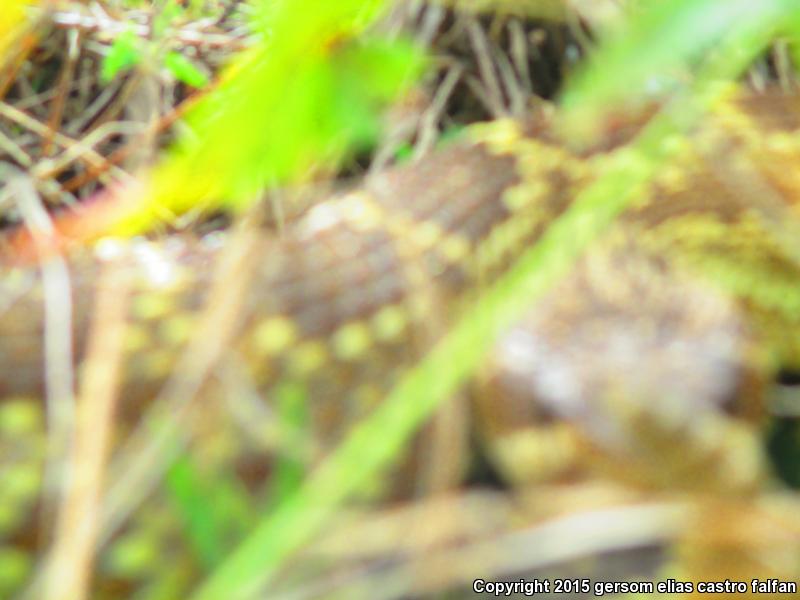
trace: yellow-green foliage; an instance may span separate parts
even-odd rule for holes
[[[283,1],[264,2],[255,23],[263,34],[262,41],[236,58],[216,90],[196,105],[187,117],[193,135],[185,137],[153,173],[139,202],[117,227],[117,232],[135,232],[152,224],[152,216],[183,212],[202,204],[238,208],[255,198],[265,186],[296,180],[306,175],[313,164],[337,159],[350,149],[369,143],[378,131],[378,106],[395,96],[421,68],[421,55],[407,43],[363,39],[357,35],[379,12],[383,1],[343,0],[307,0],[301,4]]]
[[[639,101],[649,96],[661,97],[684,89],[705,66],[709,58],[716,58],[719,66],[737,62],[736,54],[747,53],[779,35],[797,38],[800,30],[800,5],[793,0],[765,0],[758,2],[747,0],[650,0],[641,3],[633,18],[625,20],[604,41],[585,66],[577,73],[561,101],[565,112],[564,126],[569,136],[586,135],[609,107]]]
[[[33,0],[4,0],[0,14],[0,66],[2,66],[5,55],[11,48],[12,43],[16,40],[20,30],[26,18],[26,7],[39,3]]]

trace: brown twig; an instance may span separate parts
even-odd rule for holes
[[[73,78],[80,50],[80,32],[72,31],[68,33],[68,43],[67,56],[58,85],[58,91],[55,97],[47,124],[51,132],[44,138],[42,146],[42,156],[49,156],[52,152],[54,136],[61,126],[65,106],[68,96],[68,89]]]
[[[43,598],[50,600],[65,598],[80,600],[87,598],[95,554],[103,482],[114,426],[113,421],[118,394],[124,348],[125,320],[128,297],[128,283],[123,273],[112,265],[102,273],[98,287],[94,320],[90,336],[77,410],[76,429],[68,465],[69,472],[58,513],[55,535]]]
[[[117,149],[106,158],[106,165],[89,166],[87,170],[73,177],[65,182],[62,187],[66,192],[72,192],[95,180],[108,170],[111,166],[118,165],[128,157],[136,148],[139,138],[134,138],[126,144]],[[213,86],[192,96],[148,127],[141,135],[147,136],[163,132],[170,127],[178,120],[195,104],[197,100],[205,95]]]
[[[46,125],[22,111],[7,103],[0,101],[0,115],[22,126],[45,139],[49,136],[59,145],[66,149],[71,149],[78,147],[81,151],[77,157],[88,164],[103,165],[108,161],[96,151],[80,142],[60,133],[54,132]],[[116,177],[125,178],[126,174],[118,168],[114,167]],[[113,168],[109,164],[107,168]]]
[[[58,27],[72,29],[78,29],[110,39],[127,31],[131,31],[143,39],[152,39],[152,26],[148,24],[136,23],[129,20],[116,20],[109,16],[102,18],[97,15],[80,14],[76,12],[58,11],[53,16],[53,22]],[[232,34],[221,32],[210,32],[185,26],[174,31],[172,35],[174,40],[189,46],[202,46],[208,48],[216,48],[235,51],[248,47],[248,37],[243,34]]]

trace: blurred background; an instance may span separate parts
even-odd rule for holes
[[[800,262],[795,226],[800,152],[800,9],[790,0],[336,0],[4,0],[0,28],[0,598],[95,599],[338,598],[459,598],[492,593],[494,582],[519,583],[509,597],[685,597],[705,582],[721,583],[721,598],[791,591],[800,573],[800,439],[796,428]],[[374,305],[375,340],[357,326],[361,299],[386,291],[398,276],[411,316]],[[311,338],[315,319],[338,319],[339,328]],[[401,250],[383,255],[384,237]]]

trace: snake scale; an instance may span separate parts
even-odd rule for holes
[[[613,227],[515,329],[504,335],[469,394],[473,400],[471,413],[488,459],[507,481],[520,485],[596,472],[644,489],[688,490],[748,499],[771,477],[762,455],[760,429],[767,415],[762,391],[777,369],[800,366],[800,265],[794,225],[800,189],[800,101],[794,96],[772,93],[728,98],[686,135],[667,141],[681,148]],[[298,382],[307,401],[306,435],[291,441],[302,462],[313,463],[361,416],[368,413],[470,303],[560,216],[638,129],[636,125],[616,126],[592,147],[573,151],[553,133],[544,114],[525,122],[501,121],[475,126],[422,161],[376,174],[357,189],[316,205],[279,235],[263,235],[247,241],[247,256],[257,257],[243,275],[236,316],[228,334],[208,344],[225,344],[200,394],[203,408],[192,413],[185,426],[209,469],[230,474],[249,490],[268,487],[270,456],[288,452],[273,433],[278,405]],[[128,301],[114,445],[119,447],[173,373],[202,320],[224,244],[211,240],[109,241],[71,253],[67,259],[72,301],[71,348],[79,387],[101,274],[112,270],[126,282]],[[3,597],[22,588],[49,541],[40,526],[44,522],[41,478],[45,455],[45,270],[6,262],[0,281],[0,531]],[[182,597],[195,582],[202,565],[166,501],[156,493],[122,526],[99,556],[91,597]],[[409,463],[394,479],[401,495],[413,494],[428,465],[424,436]],[[705,541],[705,555],[692,557],[690,574],[727,574]],[[799,573],[798,536],[781,548],[791,577]],[[170,557],[168,569],[155,551],[144,552],[142,540],[161,540]],[[464,465],[442,465],[447,479],[459,481]]]

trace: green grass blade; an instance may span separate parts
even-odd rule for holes
[[[726,51],[752,53],[746,46],[752,43],[746,31],[775,30],[783,27],[791,15],[797,16],[800,7],[784,0],[765,0],[759,3],[748,0],[654,0],[633,13],[629,19],[602,44],[583,70],[578,72],[562,96],[562,104],[568,116],[564,126],[567,132],[591,133],[593,124],[598,122],[598,117],[610,108],[641,98],[654,91],[662,98],[665,92],[686,87],[692,80],[691,75],[709,52],[715,50],[725,41]]]
[[[286,434],[284,439],[291,441],[292,448],[284,448],[275,459],[274,471],[270,479],[270,487],[266,506],[272,508],[282,503],[292,496],[300,486],[308,470],[308,462],[303,451],[310,443],[311,428],[307,392],[304,386],[298,383],[288,382],[279,386],[274,395],[277,406],[277,415],[281,430]]]
[[[221,562],[231,545],[231,541],[244,531],[246,525],[253,517],[248,498],[237,481],[232,477],[211,476],[203,473],[188,453],[183,453],[173,463],[166,475],[166,483],[170,498],[178,510],[183,522],[183,528],[195,554],[206,567],[212,568]]]

